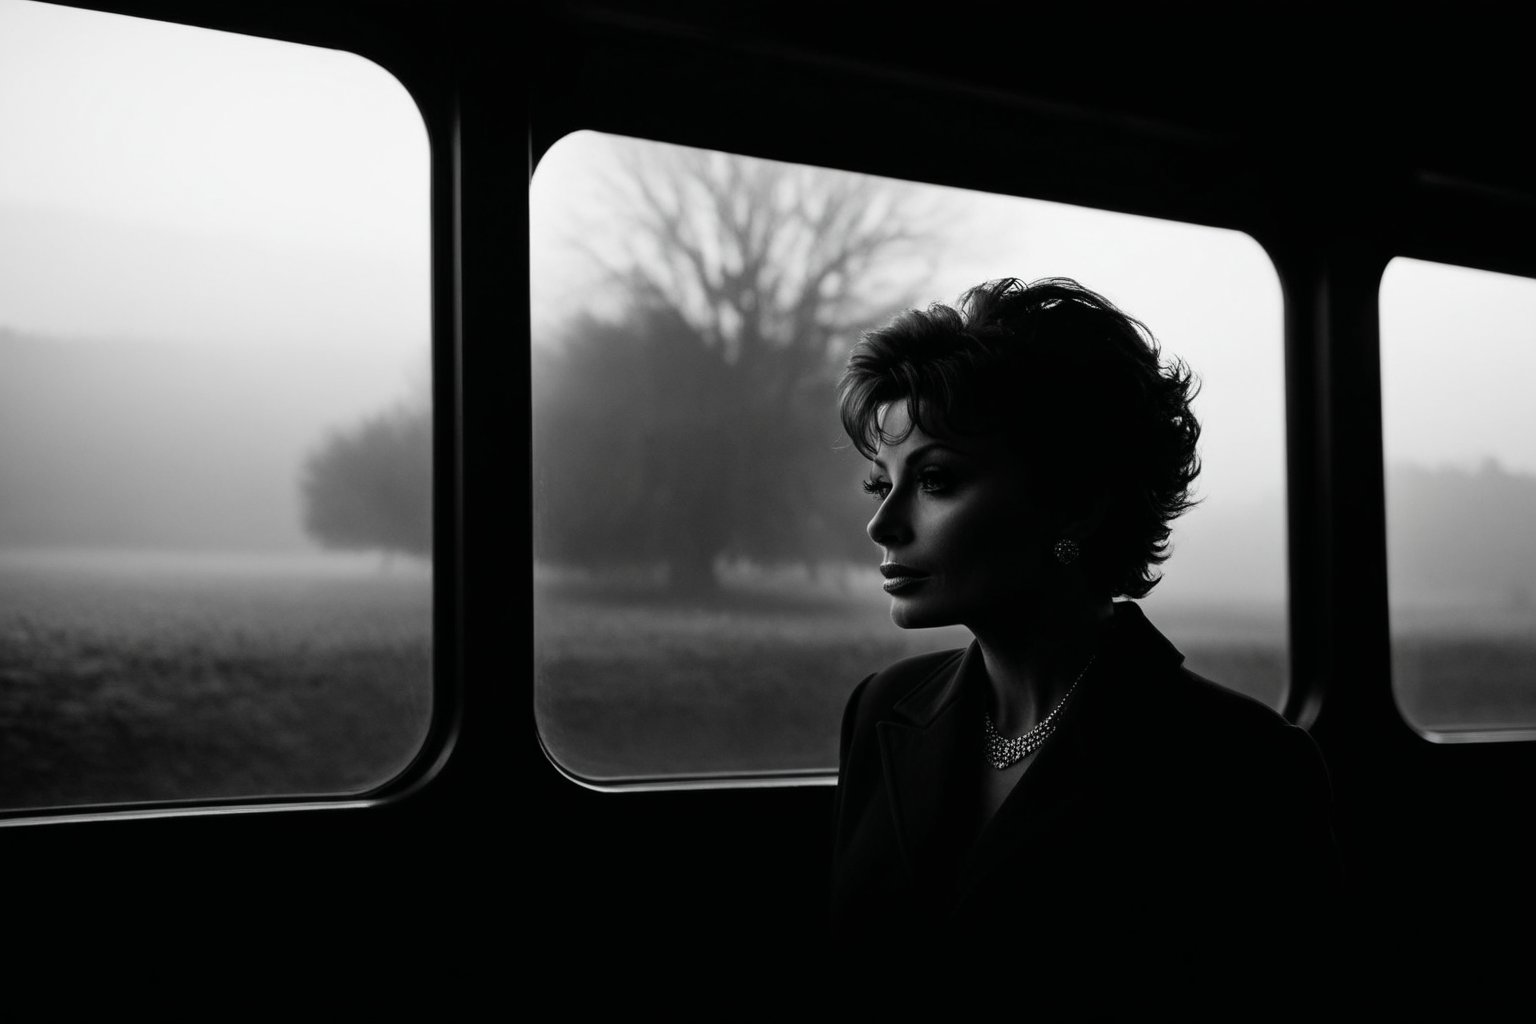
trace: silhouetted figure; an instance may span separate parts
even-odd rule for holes
[[[1232,998],[1263,1007],[1267,980],[1284,996],[1331,936],[1337,865],[1331,830],[1328,772],[1312,739],[1268,707],[1197,676],[1133,603],[1156,585],[1173,519],[1191,506],[1200,427],[1189,406],[1197,388],[1188,366],[1164,363],[1147,328],[1072,280],[1005,280],[971,288],[958,305],[907,311],[856,345],[841,383],[841,413],[847,433],[873,464],[866,487],[878,504],[867,530],[879,550],[894,622],[905,629],[963,624],[976,638],[966,649],[911,657],[865,678],[851,695],[842,724],[831,927],[852,986],[922,998],[1097,1011],[1183,1003],[1212,1010]]]

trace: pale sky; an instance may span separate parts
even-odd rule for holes
[[[1168,354],[1187,360],[1205,383],[1195,408],[1202,421],[1204,471],[1197,487],[1208,501],[1183,519],[1176,531],[1180,572],[1170,574],[1157,596],[1211,588],[1210,574],[1230,565],[1235,588],[1259,579],[1275,599],[1283,586],[1284,414],[1281,294],[1273,266],[1257,242],[1241,233],[1019,198],[925,186],[966,224],[945,254],[926,300],[951,303],[969,286],[997,277],[1071,276],[1145,322]],[[573,305],[594,294],[592,263],[570,241],[578,233],[589,247],[616,249],[619,239],[601,237],[599,175],[616,167],[612,140],[583,131],[558,141],[537,168],[530,192],[533,314],[537,344]]]
[[[0,327],[48,337],[211,346],[233,355],[296,351],[340,367],[305,415],[343,419],[421,387],[429,329],[429,154],[422,119],[404,88],[384,70],[357,55],[19,0],[0,1]],[[950,301],[967,286],[997,276],[1074,276],[1147,323],[1167,351],[1188,360],[1205,382],[1197,408],[1205,427],[1204,508],[1188,518],[1284,502],[1281,295],[1273,268],[1260,246],[1244,234],[1031,200],[933,188],[965,212],[966,237],[945,253],[928,299]],[[1524,391],[1536,368],[1536,282],[1398,259],[1387,271],[1382,290],[1384,400],[1388,457],[1472,465],[1491,455],[1511,468],[1536,472],[1536,414]],[[568,242],[579,229],[597,246],[613,243],[590,234],[596,172],[613,158],[602,136],[578,132],[546,154],[530,188],[535,342],[587,291],[592,268]]]
[[[20,0],[0,0],[0,303],[0,325],[40,333],[182,340],[216,345],[340,344],[388,349],[398,358],[428,338],[429,155],[424,125],[407,91],[383,69],[353,54]]]
[[[1280,287],[1272,265],[1258,243],[1241,233],[1025,199],[928,186],[969,220],[965,241],[952,244],[924,301],[953,302],[965,288],[994,277],[1072,276],[1145,322],[1169,353],[1188,360],[1206,384],[1197,408],[1207,426],[1207,457],[1216,470],[1250,490],[1279,486],[1273,465],[1281,456],[1283,439],[1283,361]],[[588,291],[582,285],[594,279],[590,263],[568,240],[600,198],[592,177],[614,159],[607,139],[584,131],[561,139],[538,166],[530,193],[535,333],[540,335]],[[594,237],[589,226],[584,240],[590,245],[617,242]]]
[[[1150,327],[1166,354],[1184,358],[1204,381],[1195,409],[1202,422],[1204,471],[1196,487],[1206,502],[1175,525],[1175,560],[1157,598],[1245,589],[1251,580],[1284,581],[1284,424],[1282,295],[1273,265],[1257,241],[1238,232],[1020,198],[922,186],[958,212],[962,227],[940,261],[927,301],[951,302],[967,287],[991,278],[1068,276],[1104,295]],[[1473,466],[1492,456],[1509,468],[1536,473],[1536,405],[1527,394],[1536,371],[1536,281],[1400,259],[1389,265],[1382,286],[1382,347],[1386,456],[1390,460]],[[605,235],[600,177],[623,169],[612,138],[580,131],[557,142],[537,167],[530,193],[534,343],[549,342],[557,319],[595,294],[593,264],[571,241],[613,254],[620,239]]]
[[[1432,466],[1473,467],[1492,456],[1507,469],[1536,474],[1536,403],[1531,392],[1536,382],[1536,280],[1404,258],[1391,261],[1383,276],[1380,302],[1384,445],[1388,461],[1409,460]]]
[[[20,0],[0,0],[0,344],[6,404],[0,410],[0,543],[180,544],[241,550],[302,549],[299,468],[329,430],[346,427],[401,401],[430,396],[430,154],[423,120],[406,90],[385,70],[355,54]]]

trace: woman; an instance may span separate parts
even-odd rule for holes
[[[839,387],[844,428],[873,467],[865,486],[878,505],[867,531],[878,547],[894,622],[905,629],[962,624],[975,636],[968,649],[912,657],[863,679],[848,702],[843,722],[836,813],[832,930],[847,949],[911,959],[922,952],[985,951],[1044,970],[1114,966],[1106,985],[1132,970],[1172,988],[1212,967],[1261,970],[1298,935],[1311,936],[1335,895],[1327,772],[1312,739],[1266,706],[1198,677],[1133,602],[1155,586],[1174,518],[1193,505],[1189,487],[1199,471],[1193,376],[1181,362],[1164,366],[1146,328],[1073,280],[1007,280],[972,288],[958,306],[908,311],[857,344]]]

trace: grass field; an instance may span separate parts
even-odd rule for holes
[[[664,775],[827,769],[836,765],[839,717],[848,692],[869,671],[910,654],[965,645],[970,636],[960,628],[901,632],[888,619],[886,600],[806,580],[740,581],[706,604],[672,600],[637,583],[628,587],[552,575],[536,582],[535,702],[542,734],[550,752],[572,772],[596,780]],[[1489,617],[1473,617],[1473,630],[1443,614],[1415,620],[1397,645],[1397,697],[1409,719],[1424,728],[1443,729],[1536,725],[1536,630],[1516,619],[1491,627]],[[1185,652],[1189,667],[1223,684],[1278,707],[1286,678],[1285,623],[1278,609],[1160,607],[1151,601],[1148,616]]]
[[[841,712],[849,692],[868,673],[899,658],[925,651],[964,646],[971,638],[963,628],[901,631],[889,620],[888,601],[873,585],[860,589],[800,579],[739,580],[706,604],[670,600],[638,583],[626,588],[569,577],[540,579],[536,588],[536,708],[545,745],[567,768],[587,778],[606,779],[680,772],[711,773],[825,769],[835,766]],[[1185,649],[1195,669],[1272,704],[1278,703],[1284,672],[1283,623],[1224,610],[1190,623],[1192,634],[1206,633],[1200,645]]]
[[[430,578],[420,568],[383,572],[376,561],[301,562],[20,557],[0,551],[0,807],[21,808],[126,801],[358,793],[389,779],[409,762],[424,737],[431,714]],[[851,688],[870,671],[911,653],[962,646],[970,638],[960,628],[903,632],[889,622],[885,600],[875,588],[790,577],[739,578],[707,604],[670,599],[639,580],[627,584],[544,574],[536,578],[534,700],[544,742],[566,768],[591,779],[832,768],[842,707]],[[1438,729],[1536,725],[1536,626],[1517,613],[1431,611],[1401,618],[1394,670],[1399,700],[1411,721]],[[1284,624],[1274,612],[1162,607],[1152,602],[1148,616],[1184,650],[1196,671],[1276,705],[1285,676]]]
[[[422,570],[382,573],[376,561],[289,564],[262,561],[8,554],[0,559],[0,807],[35,807],[99,802],[360,792],[386,781],[404,767],[420,746],[431,715],[431,582]]]

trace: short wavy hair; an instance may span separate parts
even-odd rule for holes
[[[1067,278],[1046,278],[1027,284],[1009,277],[966,290],[954,308],[941,304],[902,312],[884,327],[867,332],[853,350],[838,386],[842,424],[858,451],[872,459],[880,445],[902,441],[881,431],[880,409],[905,399],[913,425],[931,435],[1002,433],[1063,524],[1096,508],[1104,511],[1098,530],[1081,545],[1083,570],[1112,596],[1145,597],[1161,578],[1156,570],[1168,557],[1172,521],[1197,503],[1190,488],[1201,468],[1196,446],[1202,430],[1190,406],[1200,385],[1187,364],[1175,359],[1165,363],[1152,332],[1100,295]]]

